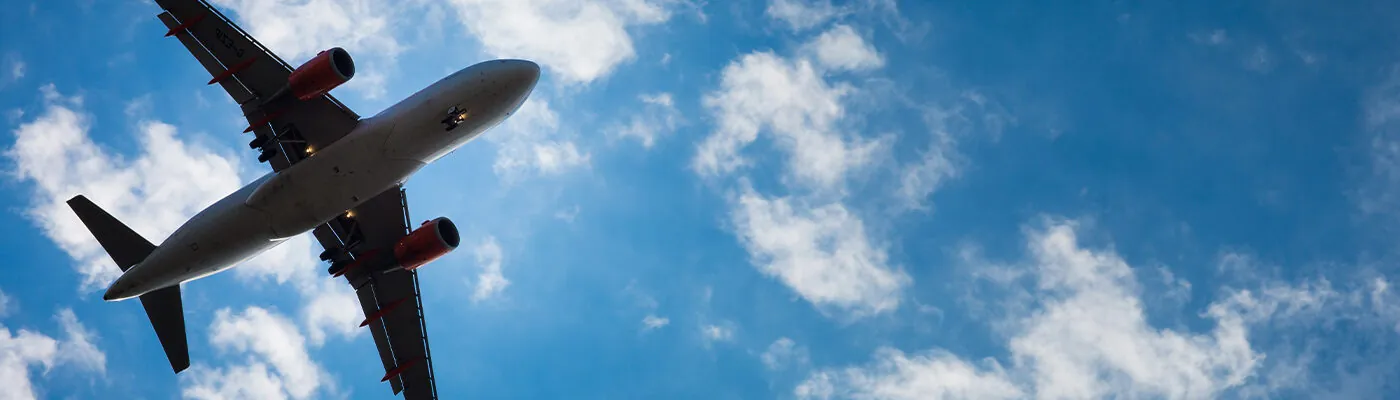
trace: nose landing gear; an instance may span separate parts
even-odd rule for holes
[[[450,131],[454,129],[468,118],[471,112],[464,110],[460,110],[458,106],[453,106],[448,110],[445,118],[441,121],[445,126],[445,131]]]

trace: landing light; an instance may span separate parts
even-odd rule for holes
[[[461,123],[465,121],[470,115],[469,111],[463,111],[453,116],[453,122],[457,123]]]
[[[349,210],[351,211],[347,211],[345,215],[348,218],[354,218],[354,214],[353,210]]]
[[[313,153],[314,151],[313,147],[308,145],[305,150],[305,153],[308,154],[308,155]]]

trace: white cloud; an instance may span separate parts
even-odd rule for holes
[[[319,52],[334,47],[343,47],[355,57],[360,71],[345,87],[359,91],[368,98],[376,98],[385,92],[382,69],[391,67],[402,48],[396,37],[393,22],[405,5],[399,2],[383,0],[213,0],[214,5],[233,11],[238,19],[238,23],[261,43],[295,66]]]
[[[559,118],[546,101],[532,97],[524,102],[519,111],[506,121],[500,131],[484,136],[498,145],[497,157],[493,165],[494,172],[508,181],[518,179],[528,175],[557,175],[574,168],[586,167],[590,164],[591,154],[579,151],[573,141],[563,138],[559,130]]]
[[[899,172],[899,187],[895,193],[903,208],[915,210],[927,210],[926,199],[933,193],[947,180],[957,177],[960,171],[954,160],[957,155],[953,141],[947,133],[942,131],[937,131],[932,133],[932,139],[928,148],[923,151],[918,162],[902,166]]]
[[[1010,275],[996,284],[1000,288],[1024,278],[1032,279],[1026,294],[1011,297],[1014,304],[1007,306],[1007,321],[996,325],[1006,330],[1013,367],[1008,373],[995,360],[987,360],[978,368],[944,350],[934,349],[926,356],[910,358],[894,348],[877,351],[873,365],[815,372],[797,391],[851,398],[997,398],[1041,397],[1046,398],[1157,398],[1209,398],[1243,386],[1265,357],[1251,348],[1246,323],[1252,319],[1230,300],[1213,304],[1203,316],[1215,325],[1205,334],[1150,327],[1146,319],[1133,269],[1115,253],[1084,248],[1078,241],[1075,222],[1050,219],[1043,228],[1028,230],[1027,248],[1031,256],[1024,274]]]
[[[623,138],[633,138],[641,142],[644,147],[650,149],[654,144],[657,137],[674,132],[681,122],[680,112],[675,108],[671,94],[664,92],[654,94],[644,94],[639,96],[639,100],[645,104],[643,110],[632,115],[627,123],[613,128],[614,135]]]
[[[58,341],[46,335],[22,329],[14,334],[7,328],[0,326],[0,397],[11,399],[37,399],[34,386],[29,375],[30,368],[37,365],[43,366],[45,372],[54,366]]]
[[[812,54],[818,63],[828,69],[836,70],[859,71],[877,69],[884,65],[884,60],[877,50],[850,26],[840,24],[823,33],[803,46],[805,52]]]
[[[763,273],[776,277],[808,301],[822,309],[833,308],[858,316],[892,311],[897,308],[901,291],[912,281],[903,271],[889,265],[884,249],[873,244],[866,235],[864,224],[839,202],[815,207],[789,197],[769,198],[746,188],[734,201],[732,216],[737,235],[752,257],[752,261]]]
[[[786,337],[781,337],[773,342],[760,356],[761,360],[768,369],[773,370],[777,370],[784,369],[790,366],[797,367],[801,367],[806,366],[809,362],[809,354],[807,348],[804,346],[797,345],[795,341]]]
[[[103,287],[121,273],[64,202],[76,194],[83,194],[154,243],[160,242],[191,215],[241,186],[234,157],[177,138],[175,127],[156,121],[141,121],[137,127],[140,150],[136,157],[121,157],[95,144],[88,135],[92,117],[81,111],[81,98],[63,98],[50,84],[44,87],[45,107],[44,112],[12,131],[16,142],[4,153],[16,166],[11,175],[34,185],[25,214],[40,227],[41,231],[78,262],[77,269],[83,278],[79,289],[85,292]]]
[[[64,308],[55,315],[64,333],[64,338],[59,347],[56,356],[56,362],[63,364],[75,365],[86,370],[105,374],[106,359],[105,354],[93,342],[98,336],[85,328],[71,309]]]
[[[734,329],[731,324],[717,325],[710,324],[702,326],[701,331],[702,337],[706,343],[725,341],[732,341],[734,334]]]
[[[886,348],[875,351],[875,361],[866,366],[850,367],[840,370],[823,370],[814,373],[796,387],[794,393],[799,399],[827,399],[836,398],[901,400],[928,399],[1011,399],[1028,397],[1011,380],[1003,369],[994,360],[986,360],[983,366],[974,365],[944,351],[934,351],[911,357],[898,350]]]
[[[488,236],[472,250],[480,271],[477,276],[472,298],[474,302],[488,299],[501,293],[511,282],[503,277],[501,268],[503,257],[502,250],[494,236]]]
[[[792,31],[801,31],[812,28],[839,16],[843,12],[832,5],[830,0],[771,0],[765,12],[768,17],[785,22]]]
[[[851,171],[872,161],[881,142],[865,140],[861,136],[844,134],[837,124],[846,112],[840,101],[854,90],[844,83],[828,84],[809,61],[804,59],[788,60],[767,52],[746,54],[723,69],[720,89],[705,96],[703,102],[716,117],[717,129],[701,142],[692,167],[703,176],[712,176],[736,171],[748,163],[739,151],[758,139],[760,132],[774,135],[773,143],[788,154],[787,173],[794,184],[825,190],[841,191],[847,176]]]
[[[93,336],[83,327],[71,310],[62,309],[55,316],[65,333],[65,339],[59,340],[44,334],[24,329],[14,333],[4,326],[0,326],[0,398],[9,399],[31,399],[38,398],[35,385],[29,373],[32,367],[42,367],[41,373],[46,374],[56,366],[71,365],[84,371],[105,373],[105,355],[92,344],[90,340]]]
[[[647,315],[642,319],[643,331],[649,331],[661,328],[669,324],[670,322],[669,318],[662,317],[658,317],[654,315]]]
[[[338,279],[333,280],[318,276],[308,277],[317,283],[303,285],[301,290],[303,299],[302,319],[309,342],[314,346],[321,346],[330,334],[335,334],[345,338],[351,338],[364,331],[358,325],[365,317],[359,305],[359,298],[347,283]]]
[[[635,58],[634,42],[626,30],[630,27],[659,24],[671,18],[671,9],[682,2],[663,0],[625,0],[576,2],[560,0],[453,0],[462,27],[480,40],[486,53],[494,57],[531,59],[556,73],[566,82],[587,83],[611,73],[616,66]]]
[[[1085,249],[1078,244],[1074,224],[1054,223],[1046,229],[1030,232],[1028,246],[1034,258],[1039,294],[1045,296],[1043,309],[1020,320],[1020,334],[1011,340],[1011,348],[1017,359],[1033,374],[1036,390],[1041,396],[1079,398],[1100,397],[1116,393],[1136,397],[1204,398],[1213,396],[1227,388],[1239,386],[1254,369],[1259,357],[1250,347],[1244,322],[1236,315],[1212,309],[1207,315],[1216,322],[1210,334],[1196,334],[1149,327],[1137,293],[1133,269],[1114,253]]]
[[[243,363],[224,368],[213,368],[197,363],[185,374],[181,375],[182,393],[184,397],[199,399],[238,399],[247,398],[270,399],[310,399],[324,387],[330,387],[330,377],[321,367],[311,360],[306,348],[306,341],[293,322],[280,315],[258,307],[249,307],[236,315],[226,308],[218,310],[210,329],[210,342],[216,349],[229,354],[246,356]]]

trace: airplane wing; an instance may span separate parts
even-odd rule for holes
[[[219,84],[240,107],[249,124],[245,132],[254,132],[255,136],[249,147],[263,150],[260,161],[269,162],[275,171],[279,171],[303,159],[314,149],[323,148],[342,137],[358,124],[359,116],[329,94],[303,101],[293,96],[277,96],[286,85],[293,68],[254,39],[204,0],[155,0],[166,11],[157,17],[169,28],[167,36],[175,36],[212,76],[209,84]]]
[[[418,281],[417,271],[385,271],[383,266],[393,264],[393,246],[409,232],[410,225],[405,192],[402,188],[393,188],[365,202],[348,214],[322,225],[313,231],[318,240],[328,251],[323,256],[333,259],[341,256],[342,270],[348,282],[355,288],[366,318],[361,325],[369,328],[386,372],[381,381],[389,381],[394,394],[403,392],[406,399],[436,399],[437,395]]]
[[[263,46],[204,0],[154,0],[166,11],[157,17],[170,29],[166,36],[175,36],[212,76],[210,84],[219,84],[242,109],[255,138],[249,147],[264,150],[259,160],[269,162],[274,171],[280,171],[304,159],[316,148],[323,148],[341,138],[356,126],[360,117],[329,94],[303,101],[292,96],[277,96],[287,83],[292,67]],[[393,246],[410,231],[404,190],[397,187],[384,192],[344,215],[315,229],[312,233],[327,251],[322,258],[344,265],[366,265],[359,268],[347,267],[341,271],[356,291],[366,318],[362,326],[369,327],[386,373],[382,381],[389,381],[394,394],[402,393],[407,400],[437,399],[416,271],[384,271],[392,262]]]

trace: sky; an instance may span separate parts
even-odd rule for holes
[[[519,113],[406,182],[413,218],[448,216],[462,229],[462,247],[419,271],[438,388],[444,398],[908,399],[1085,398],[1400,398],[1400,267],[1400,10],[1380,1],[1189,1],[1170,4],[833,0],[450,0],[211,0],[262,43],[295,66],[327,47],[345,47],[356,60],[358,75],[332,93],[361,115],[371,115],[454,71],[491,58],[529,58],[544,67],[541,81]],[[229,271],[183,285],[192,368],[175,376],[137,302],[103,302],[100,295],[119,271],[62,201],[83,193],[155,243],[212,202],[267,172],[248,147],[239,110],[156,19],[160,7],[146,0],[0,2],[0,249],[10,264],[0,279],[0,398],[388,399],[390,392],[350,287],[326,276],[315,243],[303,235]]]

